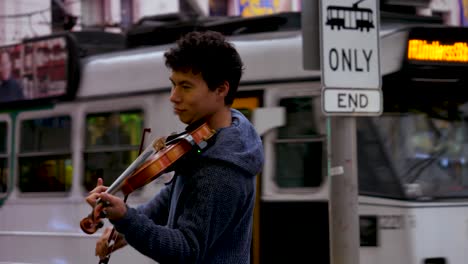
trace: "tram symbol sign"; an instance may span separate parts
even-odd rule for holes
[[[379,115],[382,109],[381,82],[379,55],[379,19],[378,0],[321,0],[320,4],[321,16],[320,22],[321,38],[321,61],[323,92],[323,111],[327,114],[337,114],[350,113],[354,115]],[[336,89],[343,89],[350,101],[346,104],[342,103],[343,97],[338,96]],[[362,98],[363,102],[354,104],[354,98]],[[328,89],[333,89],[333,91],[324,92]],[[365,98],[370,101],[364,104]]]

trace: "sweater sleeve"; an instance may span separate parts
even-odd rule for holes
[[[172,182],[171,184],[166,186],[157,194],[153,198],[147,202],[137,207],[137,212],[143,214],[150,219],[156,224],[161,225],[165,225],[167,222],[170,203],[170,197],[173,184]]]
[[[231,227],[237,224],[234,220],[245,203],[246,197],[245,182],[248,177],[246,172],[225,164],[218,163],[203,167],[192,177],[188,193],[186,195],[182,214],[177,219],[177,229],[171,229],[154,223],[144,214],[140,214],[134,209],[130,208],[122,219],[113,222],[117,230],[124,235],[127,242],[141,253],[161,263],[198,263],[202,262],[208,250],[218,238]]]

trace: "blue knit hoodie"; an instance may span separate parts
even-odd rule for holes
[[[178,161],[175,166],[175,180],[158,193],[153,199],[136,209],[130,208],[122,219],[112,222],[117,230],[124,235],[127,242],[141,253],[161,263],[246,263],[250,263],[250,252],[253,210],[255,199],[255,175],[260,172],[263,164],[263,146],[251,123],[237,110],[232,110],[232,126],[218,130],[207,149],[200,154],[194,152]]]

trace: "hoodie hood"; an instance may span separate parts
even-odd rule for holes
[[[264,160],[263,147],[262,142],[251,123],[242,113],[235,109],[231,109],[232,121],[231,126],[219,129],[215,135],[215,139],[214,144],[209,147],[203,154],[203,156],[231,163],[247,171],[253,175],[258,174],[262,168]]]

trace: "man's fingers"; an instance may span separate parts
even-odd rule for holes
[[[105,208],[105,206],[101,203],[99,203],[94,207],[93,211],[94,219],[95,222],[97,222],[102,218],[106,216],[104,215],[108,214],[105,212],[103,216],[101,213]]]
[[[104,231],[100,238],[98,240],[96,244],[95,255],[99,257],[100,259],[104,259],[109,254],[112,252],[117,250],[127,245],[126,241],[125,240],[121,234],[114,230],[114,232],[113,236],[116,236],[112,239],[115,241],[111,249],[109,246],[109,237],[112,233],[112,229],[111,227],[107,227]]]
[[[123,200],[120,198],[111,194],[105,193],[105,192],[99,194],[99,198],[101,207],[100,208],[102,207],[101,211],[103,210],[107,213],[106,218],[113,220],[119,219],[124,216],[127,210],[127,208]]]
[[[114,251],[123,247],[127,245],[127,243],[125,239],[124,239],[122,235],[119,234],[116,240],[114,247]]]
[[[110,237],[111,231],[112,233],[112,228],[108,227],[107,227],[104,232],[102,236],[102,238],[105,238],[107,242],[109,235]]]
[[[98,178],[96,187],[89,193],[100,193],[106,191],[108,188],[109,187],[103,186],[103,180],[102,178]]]
[[[113,196],[106,193],[101,193],[97,195],[100,202],[95,206],[94,210],[94,214],[97,219],[102,218],[106,218],[108,215],[107,209],[108,209],[112,210],[112,206],[115,204],[114,201],[117,198]]]
[[[165,147],[166,138],[164,137],[162,137],[158,139],[154,145],[155,150],[158,151]]]
[[[100,186],[96,186],[90,193],[100,193],[105,192],[108,188],[108,187],[101,185]]]
[[[104,192],[99,194],[100,201],[100,205],[101,203],[103,207],[112,207],[116,205],[119,201],[119,198],[117,197]]]
[[[107,206],[111,206],[113,203],[114,197],[106,193],[101,193],[100,192],[99,197],[101,200],[101,202]]]
[[[101,259],[106,257],[108,254],[108,246],[107,241],[100,241],[102,242],[97,242],[95,251],[95,255],[101,258]]]
[[[92,194],[86,198],[86,202],[92,207],[95,207],[97,205],[97,201],[100,196],[96,193],[97,194]]]
[[[104,231],[100,238],[98,240],[96,244],[95,255],[100,257],[101,259],[107,256],[109,252],[108,246],[108,239],[113,228],[107,227]]]

